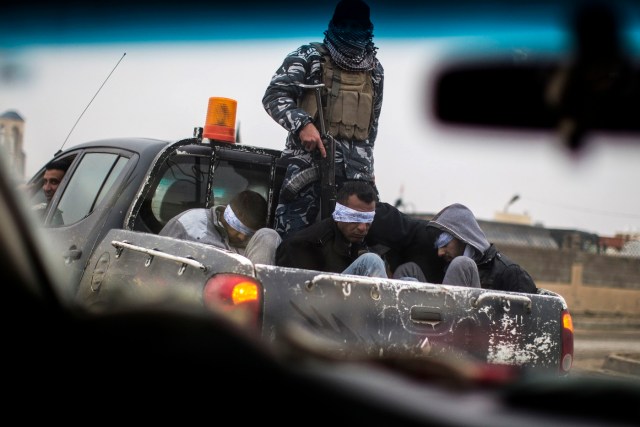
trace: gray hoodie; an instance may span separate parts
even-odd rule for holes
[[[476,253],[472,257],[475,261],[479,261],[490,246],[490,245],[484,233],[477,222],[474,215],[469,208],[459,203],[455,203],[443,209],[431,220],[429,225],[434,226],[442,230],[447,232],[458,239],[473,247]]]
[[[531,276],[520,266],[499,251],[493,244],[489,243],[470,209],[458,202],[444,208],[429,221],[428,226],[437,228],[448,233],[467,244],[467,248],[472,247],[476,253],[471,256],[477,264],[482,288],[509,291],[529,293],[537,293],[537,288]]]
[[[238,253],[244,256],[244,248],[231,245],[228,235],[219,218],[223,213],[226,205],[216,205],[209,209],[201,208],[196,208],[185,211],[171,219],[167,223],[160,232],[159,235],[168,236],[180,239],[189,240],[203,243]]]

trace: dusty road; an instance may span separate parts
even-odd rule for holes
[[[606,357],[611,353],[635,353],[640,355],[640,322],[624,322],[606,321],[601,324],[583,322],[575,321],[576,326],[574,336],[574,362],[572,370],[576,375],[591,372],[596,372],[602,368]]]

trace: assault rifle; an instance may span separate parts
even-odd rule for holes
[[[335,179],[335,140],[332,135],[327,133],[325,123],[322,103],[321,90],[326,85],[322,83],[310,85],[298,83],[297,86],[307,89],[314,89],[318,113],[318,120],[320,124],[320,134],[327,153],[326,158],[319,158],[319,164],[321,184],[321,218],[324,219],[332,214],[335,206],[337,195],[337,191]]]

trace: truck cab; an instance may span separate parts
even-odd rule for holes
[[[272,224],[285,169],[280,160],[280,151],[194,137],[173,142],[135,138],[123,138],[85,143],[57,154],[54,159],[69,159],[71,164],[48,207],[43,220],[45,232],[54,248],[53,253],[62,255],[58,260],[70,283],[80,283],[86,270],[92,250],[110,229],[122,229],[157,234],[170,218],[188,209],[210,207],[219,204],[227,204],[233,195],[245,189],[251,189],[262,195],[268,202],[268,224]],[[41,203],[43,199],[42,184],[44,167],[29,180],[28,186],[31,190],[31,204]],[[56,211],[62,215],[62,224],[56,224],[52,220]],[[68,291],[71,299],[77,289],[72,285]]]

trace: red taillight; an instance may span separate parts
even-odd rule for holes
[[[560,363],[560,374],[564,375],[568,374],[572,366],[573,361],[574,343],[574,329],[571,315],[566,308],[562,313],[562,347]]]
[[[205,306],[212,310],[221,311],[231,315],[233,319],[238,321],[243,325],[254,327],[258,330],[261,325],[262,303],[262,287],[258,281],[252,277],[236,274],[218,274],[211,277],[204,286],[203,293],[203,298]]]

